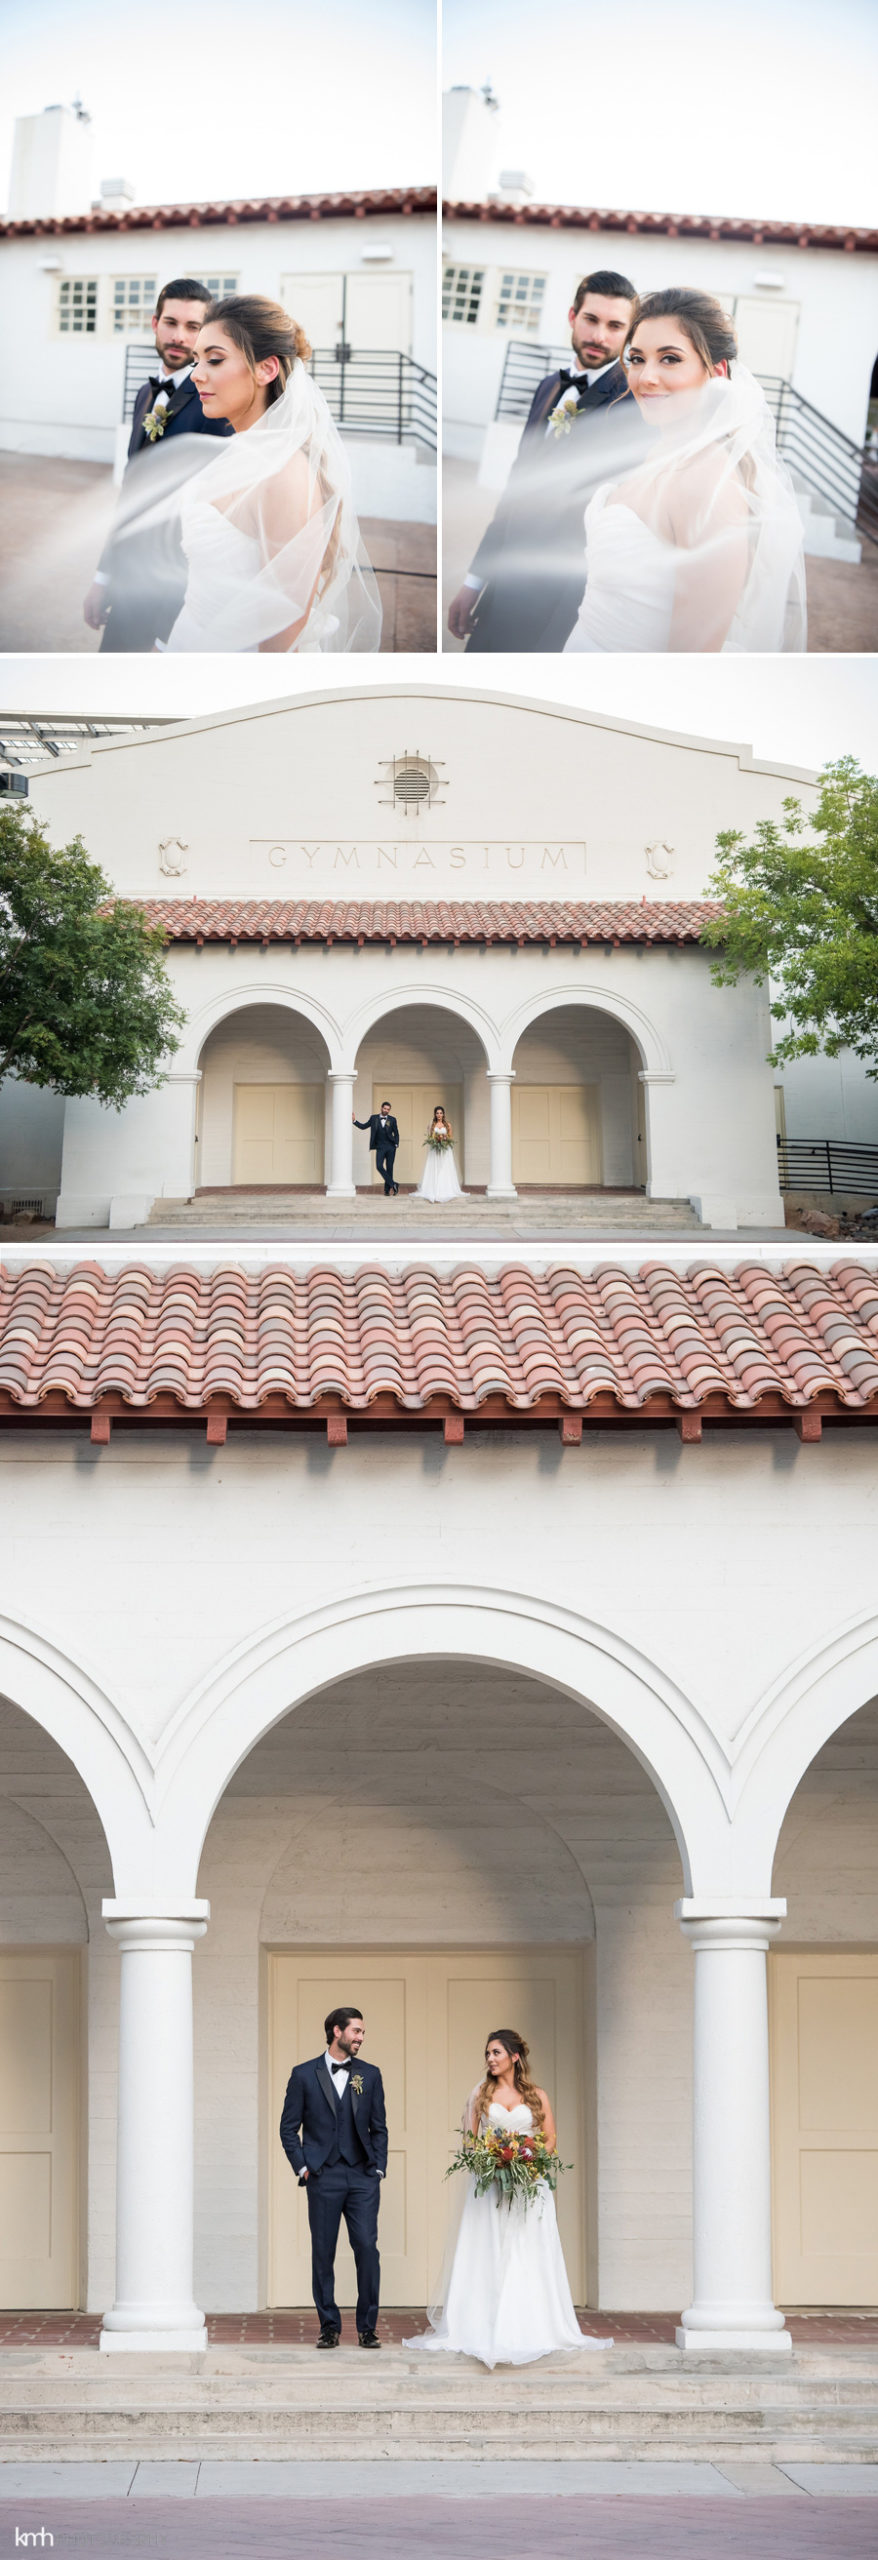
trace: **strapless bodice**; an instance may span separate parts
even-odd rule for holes
[[[490,2103],[487,2112],[489,2125],[501,2126],[515,2133],[526,2133],[532,2130],[534,2121],[532,2111],[527,2105],[518,2104],[507,2110],[497,2101]]]
[[[674,600],[675,558],[673,547],[654,533],[632,507],[612,499],[612,483],[598,489],[585,512],[586,590],[576,625],[565,644],[566,652],[613,653],[667,651]]]

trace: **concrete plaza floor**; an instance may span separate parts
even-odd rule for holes
[[[871,653],[878,651],[878,546],[863,539],[863,559],[859,567],[824,559],[808,558],[806,564],[808,615],[808,654]],[[447,629],[448,604],[459,588],[477,544],[494,511],[498,493],[478,488],[474,466],[446,458],[443,465],[443,561],[442,650],[453,655],[462,653],[464,644],[452,638]]]
[[[7,453],[0,456],[0,652],[98,654],[100,638],[83,621],[82,606],[113,513],[115,498],[110,471],[101,465]],[[433,525],[363,518],[361,526],[365,546],[376,573],[383,609],[382,654],[435,652],[436,644],[436,537]]]
[[[97,2479],[94,2466],[42,2466],[24,2481],[10,2466],[0,2466],[0,2553],[24,2547],[66,2555],[87,2552],[93,2560],[126,2560],[147,2552],[165,2560],[337,2560],[672,2560],[830,2560],[875,2560],[878,2472],[854,2482],[840,2468],[817,2481],[780,2476],[743,2489],[705,2466],[665,2466],[623,2465],[627,2477],[607,2480],[607,2466],[549,2467],[489,2465],[478,2481],[453,2479],[441,2463],[407,2467],[415,2476],[389,2481],[379,2465],[204,2464],[183,2481],[178,2466],[151,2463],[126,2476],[126,2465],[107,2465]]]

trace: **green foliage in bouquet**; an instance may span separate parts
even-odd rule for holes
[[[516,2195],[530,2205],[543,2185],[555,2193],[559,2175],[572,2165],[562,2162],[557,2152],[549,2148],[542,2133],[536,2127],[530,2133],[516,2133],[501,2127],[490,2127],[474,2135],[465,2135],[461,2149],[451,2160],[446,2175],[450,2176],[465,2168],[474,2176],[478,2196],[493,2190],[498,2205],[505,2202],[510,2209]]]
[[[451,1132],[446,1130],[444,1134],[435,1134],[431,1131],[427,1135],[424,1141],[425,1146],[438,1154],[444,1152],[445,1148],[452,1143]]]

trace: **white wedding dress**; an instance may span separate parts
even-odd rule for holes
[[[774,426],[760,383],[737,363],[730,378],[713,377],[675,422],[651,433],[651,448],[621,480],[600,485],[585,509],[586,586],[577,621],[565,644],[565,653],[663,653],[707,650],[724,654],[802,652],[807,644],[803,525],[791,480],[776,446]],[[726,628],[722,599],[729,598]]]
[[[455,1165],[453,1147],[450,1143],[439,1151],[428,1146],[424,1168],[417,1196],[438,1204],[444,1203],[463,1196]]]
[[[408,2348],[429,2352],[442,2350],[470,2355],[492,2369],[499,2364],[523,2365],[559,2351],[604,2349],[613,2342],[583,2335],[576,2319],[558,2230],[554,2195],[544,2185],[529,2204],[516,2197],[509,2207],[489,2192],[479,2196],[473,2179],[465,2172],[467,2191],[440,2315],[430,2333],[403,2341]],[[508,2110],[495,2101],[488,2108],[488,2123],[522,2134],[533,2129],[533,2111],[521,2103]]]

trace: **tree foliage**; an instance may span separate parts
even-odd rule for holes
[[[806,819],[797,800],[786,798],[784,822],[762,821],[749,845],[739,832],[727,831],[716,838],[720,859],[709,889],[722,903],[723,914],[707,923],[703,937],[719,953],[712,974],[716,985],[734,985],[743,971],[773,983],[771,1014],[786,1025],[771,1054],[772,1065],[820,1052],[833,1057],[846,1047],[866,1062],[868,1076],[878,1078],[878,780],[863,773],[850,756],[826,767],[819,777],[820,797],[812,817]]]
[[[56,851],[31,810],[0,808],[0,1084],[9,1073],[67,1096],[90,1096],[113,1108],[161,1083],[167,1063],[180,1044],[175,1033],[185,1017],[174,998],[163,959],[164,932],[150,928],[137,907],[113,903],[110,885],[88,856],[80,837]]]

